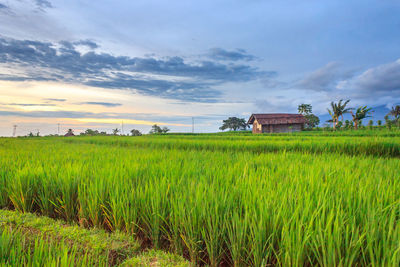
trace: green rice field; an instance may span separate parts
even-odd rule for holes
[[[112,233],[121,232],[139,242],[140,246],[170,252],[184,257],[193,265],[222,266],[400,266],[400,131],[361,130],[344,132],[304,132],[295,134],[253,135],[249,133],[237,134],[187,134],[147,135],[139,137],[88,137],[0,138],[0,208],[26,213],[34,213],[89,228],[96,227]],[[65,247],[60,246],[56,253],[46,250],[54,260],[64,260]],[[80,261],[83,265],[92,259],[84,253]],[[4,231],[0,240],[7,240],[12,230]],[[74,248],[69,255],[80,257]],[[22,239],[21,234],[14,234],[15,238]]]

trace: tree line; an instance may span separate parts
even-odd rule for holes
[[[336,103],[332,101],[330,105],[331,107],[327,109],[328,112],[331,117],[332,118],[326,122],[332,122],[332,128],[335,130],[343,126],[343,114],[351,114],[352,118],[351,122],[347,120],[345,122],[345,128],[353,128],[356,130],[362,125],[362,121],[367,118],[372,117],[373,109],[367,106],[361,106],[357,108],[349,108],[347,107],[350,100],[342,101],[344,100],[340,100]],[[392,107],[389,113],[384,117],[386,126],[390,129],[393,125],[394,126],[400,127],[400,106],[398,105]],[[377,121],[378,126],[382,126],[382,120]],[[373,126],[373,120],[369,120],[369,126]]]
[[[332,101],[329,108],[327,110],[331,117],[327,122],[332,123],[333,130],[342,128],[349,129],[353,129],[357,130],[362,125],[362,121],[367,118],[372,117],[373,109],[367,106],[362,106],[355,108],[349,108],[348,105],[351,100],[339,100],[337,103]],[[303,115],[305,117],[306,121],[304,126],[306,130],[317,128],[320,123],[320,118],[312,113],[312,104],[300,104],[298,107],[298,113]],[[230,117],[227,119],[222,121],[222,125],[219,129],[222,131],[228,129],[232,131],[242,130],[246,130],[250,127],[244,118]],[[394,126],[400,127],[400,106],[398,105],[392,107],[389,113],[384,118],[386,127],[390,129]],[[351,121],[346,120],[343,125],[344,114],[351,114],[352,118]],[[373,127],[373,120],[369,120],[368,126]],[[382,126],[382,120],[377,121],[378,126]]]

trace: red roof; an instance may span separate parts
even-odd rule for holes
[[[305,117],[301,114],[297,114],[275,113],[271,113],[269,114],[252,114],[248,120],[248,124],[253,124],[254,120],[257,120],[258,123],[263,125],[286,124],[296,124],[305,123],[306,121]]]

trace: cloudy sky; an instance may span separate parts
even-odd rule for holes
[[[192,131],[192,116],[196,133],[217,131],[222,119],[232,115],[247,118],[253,112],[295,112],[299,103],[312,103],[316,115],[324,115],[331,100],[351,99],[351,106],[368,105],[373,107],[390,106],[400,102],[400,1],[390,0],[304,1],[286,0],[205,0],[201,1],[121,0],[83,0],[77,1],[41,0],[0,0],[0,135],[12,135],[13,125],[17,125],[17,134],[22,135],[39,130],[42,134],[57,133],[59,124],[63,133],[69,127],[78,132],[88,128],[110,131],[124,123],[124,132],[134,128],[147,132],[154,123],[167,126],[174,131],[187,132]]]

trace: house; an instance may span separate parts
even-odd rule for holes
[[[294,132],[301,131],[304,127],[306,120],[304,116],[300,114],[295,114],[271,113],[269,114],[252,114],[248,121],[249,126],[251,123],[253,126],[252,133],[279,133]]]
[[[66,137],[75,136],[75,135],[71,129],[69,130],[68,131],[64,136]]]

